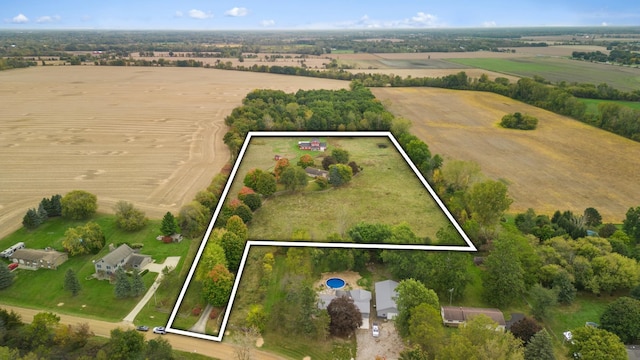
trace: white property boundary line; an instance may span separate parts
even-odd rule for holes
[[[222,341],[239,284],[251,246],[311,247],[332,248],[379,249],[475,252],[476,248],[457,222],[392,134],[388,132],[328,132],[249,132],[246,137],[220,198],[210,222],[177,300],[171,313],[166,328],[167,332],[214,341]],[[287,241],[250,240],[246,243],[240,265],[236,275],[229,302],[226,309],[218,336],[208,335],[180,329],[172,328],[173,323],[194,274],[197,265],[200,259],[217,218],[221,210],[250,142],[253,137],[377,137],[386,138],[391,141],[445,215],[468,246],[407,245],[360,243],[348,243]]]

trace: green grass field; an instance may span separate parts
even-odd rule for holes
[[[90,278],[95,271],[92,261],[100,258],[108,253],[108,245],[101,252],[95,255],[72,256],[56,270],[42,269],[35,271],[17,268],[14,283],[8,288],[0,291],[0,302],[11,305],[59,312],[110,321],[121,321],[141,298],[116,299],[113,292],[113,286],[107,281],[100,281]],[[156,262],[163,262],[167,256],[185,256],[192,241],[185,240],[180,243],[165,244],[155,239],[159,232],[160,220],[153,220],[143,229],[134,233],[128,233],[115,228],[113,215],[97,214],[92,220],[100,225],[107,239],[106,244],[126,242],[144,244],[141,253],[151,255]],[[20,241],[25,242],[26,248],[39,249],[49,246],[58,250],[63,250],[61,243],[67,228],[84,224],[86,222],[70,221],[60,218],[52,218],[33,231],[21,229],[0,241],[0,248],[4,249]],[[68,269],[74,269],[82,287],[81,292],[74,298],[63,287],[65,274]],[[146,287],[150,287],[156,277],[156,273],[148,273],[143,276]]]
[[[234,197],[242,186],[242,181],[249,170],[255,168],[271,170],[275,164],[273,157],[277,154],[288,158],[294,166],[302,154],[308,153],[315,157],[317,168],[321,163],[321,156],[329,155],[332,148],[341,148],[350,152],[350,158],[363,168],[362,172],[355,176],[349,184],[341,188],[324,191],[309,191],[315,188],[311,184],[306,191],[295,193],[284,192],[270,198],[255,213],[249,227],[249,239],[290,240],[292,232],[301,229],[307,231],[316,242],[326,240],[328,235],[335,233],[344,235],[348,229],[359,222],[382,223],[394,225],[405,221],[420,238],[428,237],[434,240],[437,230],[448,224],[448,220],[401,156],[387,138],[335,138],[327,139],[329,148],[326,153],[314,152],[304,152],[297,149],[298,138],[263,138],[251,143],[240,167],[230,193]],[[377,144],[384,144],[386,148],[381,148]],[[465,243],[460,238],[460,245]]]
[[[640,110],[640,102],[622,101],[607,100],[591,99],[585,99],[581,98],[579,100],[587,105],[587,112],[593,114],[598,114],[598,105],[601,103],[615,103],[623,106],[627,106],[633,109]]]
[[[501,59],[495,58],[470,58],[448,59],[446,60],[454,63],[521,77],[532,77],[536,75],[540,76],[551,82],[571,82],[599,84],[606,83],[619,90],[628,91],[636,90],[640,85],[640,69],[572,60],[563,58],[541,57]]]

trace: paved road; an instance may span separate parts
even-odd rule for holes
[[[173,334],[161,335],[156,335],[149,332],[145,333],[146,339],[162,336],[171,344],[174,349],[189,352],[195,352],[204,355],[221,359],[234,359],[236,347],[232,344],[216,342],[185,336]],[[61,324],[75,325],[79,323],[88,323],[91,329],[97,336],[110,337],[110,331],[116,328],[129,329],[134,329],[133,325],[125,322],[115,323],[62,314],[57,314],[60,318]],[[23,322],[29,323],[33,320],[33,316],[44,311],[5,305],[0,305],[0,307],[10,311],[12,310],[21,315]],[[253,355],[255,359],[264,360],[279,360],[286,359],[277,355],[258,350],[254,350]]]

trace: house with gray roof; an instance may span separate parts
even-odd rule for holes
[[[497,329],[504,330],[506,326],[506,324],[503,313],[499,309],[491,308],[477,308],[469,307],[447,306],[441,306],[441,314],[444,326],[454,327],[458,327],[463,324],[464,324],[470,319],[481,314],[485,315],[492,319],[498,325]]]
[[[94,261],[94,265],[96,273],[96,277],[104,279],[105,278],[110,278],[118,268],[122,267],[126,270],[132,270],[136,269],[140,270],[147,264],[152,262],[151,256],[147,255],[138,254],[126,244],[122,244],[122,245],[114,249],[110,246],[111,251],[101,259]]]
[[[18,263],[21,268],[36,270],[40,268],[54,269],[54,270],[68,259],[67,253],[59,252],[49,248],[45,249],[31,249],[22,248],[15,250],[11,256],[11,260],[15,263]]]
[[[371,303],[372,295],[371,297],[371,292],[363,289],[348,290],[350,291],[337,290],[333,293],[325,294],[319,294],[318,308],[325,310],[333,299],[344,296],[353,300],[354,304],[358,309],[362,316],[363,323],[360,329],[369,329],[369,322]]]
[[[398,315],[398,311],[396,301],[397,293],[395,290],[398,284],[396,281],[390,280],[386,280],[384,281],[376,282],[374,286],[375,290],[376,313],[378,318],[393,319]]]

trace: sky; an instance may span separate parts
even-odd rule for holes
[[[229,0],[81,0],[3,0],[0,9],[0,29],[22,30],[27,29],[96,29],[129,30],[250,30],[265,29],[288,30],[428,28],[567,26],[640,26],[640,1],[618,0],[609,1],[597,0],[570,1],[556,0],[516,1],[492,0],[484,1],[462,0],[421,1],[415,0],[388,1],[370,0],[365,1],[345,0],[296,1],[266,0],[233,1]]]

